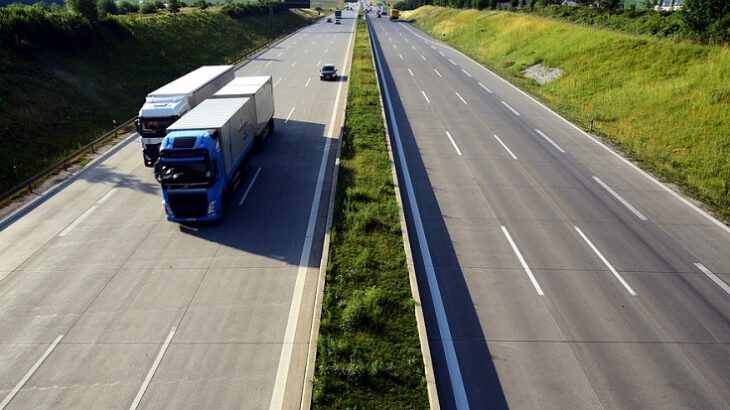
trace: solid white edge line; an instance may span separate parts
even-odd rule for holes
[[[458,53],[475,65],[506,84],[550,113],[567,124],[636,171],[689,207],[707,219],[712,223],[726,232],[730,234],[730,227],[719,220],[664,184],[655,177],[610,148],[602,142],[577,126],[529,94],[482,65],[472,59],[462,52],[452,47],[434,42],[432,43]],[[430,41],[412,30],[410,27],[403,26],[417,37],[423,39],[428,44]]]
[[[241,206],[244,202],[253,186],[257,179],[262,168],[260,167],[259,167],[251,180],[242,197],[238,205]]]
[[[422,89],[421,92],[424,98],[426,99],[427,103],[431,104],[430,103],[430,100],[426,94]]]
[[[451,142],[456,151],[459,156],[462,156],[462,153],[455,142],[451,135],[448,131],[445,131],[447,136]]]
[[[576,226],[574,226],[575,229],[583,239],[598,256],[601,260],[632,296],[636,296],[636,293],[634,291],[624,279],[596,247],[588,238],[582,231],[581,229]]]
[[[143,383],[138,391],[136,396],[133,402],[130,407],[130,410],[136,410],[140,403],[148,386],[158,367],[176,331],[176,327],[173,327],[164,342],[154,361],[152,366],[147,374]]]
[[[513,159],[517,160],[517,158],[515,155],[500,138],[495,134],[494,136],[503,147],[509,154]]]
[[[479,81],[479,86],[489,93],[491,94],[493,93],[491,89],[490,89],[480,82]]]
[[[608,185],[602,181],[599,177],[593,175],[593,179],[600,185],[610,194],[617,200],[633,213],[640,219],[644,221],[649,220],[640,212]]]
[[[520,113],[510,106],[509,104],[502,100],[500,100],[501,103],[512,112],[517,116],[520,116]]]
[[[270,404],[270,410],[280,410],[283,406],[286,387],[296,331],[304,289],[304,284],[312,247],[317,218],[324,182],[331,141],[335,138],[334,129],[344,82],[339,82],[331,119],[321,161],[314,195],[311,206],[309,219],[295,284],[283,342]],[[347,45],[343,66],[343,72],[347,72],[347,65],[355,33],[354,28]]]
[[[311,81],[311,77],[309,78],[308,79],[304,87],[305,88],[307,88]]]
[[[414,76],[414,73],[410,70],[412,69],[408,68],[408,72],[409,72],[411,76]]]
[[[468,72],[464,69],[462,67],[461,71],[466,75],[471,78],[473,78],[473,76]]]
[[[59,237],[63,237],[69,234],[76,226],[82,222],[89,216],[98,208],[99,204],[95,204],[93,205],[83,213],[70,224],[60,233],[58,235]]]
[[[289,120],[295,108],[294,106],[293,106],[287,116],[284,122],[285,123],[287,123]]]
[[[460,100],[466,105],[467,103],[465,99],[464,101],[464,99],[459,93],[455,91],[455,93]]]
[[[403,177],[410,207],[416,230],[420,251],[422,257],[436,317],[437,324],[443,347],[456,408],[461,409],[470,409],[449,325],[429,248],[417,203],[397,124],[387,85],[384,84],[383,90],[390,120],[393,125],[392,129],[395,143],[398,153],[399,162],[402,166]],[[375,45],[374,52],[378,71],[385,84],[385,78]]]
[[[561,147],[545,134],[541,131],[539,129],[535,129],[535,130],[539,135],[556,148],[559,152],[563,153],[567,152],[561,148]]]
[[[714,282],[722,289],[727,293],[730,294],[730,286],[707,268],[701,263],[694,263],[694,265]]]
[[[0,404],[0,410],[4,410],[7,406],[22,388],[37,370],[52,352],[56,347],[64,336],[65,335],[59,335],[44,353],[34,364],[26,373],[23,377],[10,392],[4,399]]]
[[[505,236],[513,250],[524,270],[528,276],[534,287],[539,296],[543,296],[544,295],[543,291],[521,253],[512,238],[505,226],[500,226]]]
[[[442,77],[441,73],[437,70],[435,68],[433,69],[436,74],[440,77]]]

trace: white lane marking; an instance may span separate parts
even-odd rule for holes
[[[324,53],[326,54],[327,53],[329,49],[327,49],[329,48],[325,49]]]
[[[293,106],[287,116],[285,120],[285,122],[286,124],[289,120],[295,108],[295,106]]]
[[[516,160],[517,158],[514,154],[500,138],[495,134],[494,136],[498,141],[504,148],[509,154],[512,158]]]
[[[540,296],[544,295],[543,291],[525,260],[520,251],[514,242],[511,236],[505,226],[502,226],[501,228],[504,234],[522,266],[524,270],[527,274],[535,289]]]
[[[505,101],[501,100],[500,102],[507,108],[511,111],[517,116],[520,116],[520,113],[518,112],[507,103]]]
[[[422,55],[420,55],[420,58],[422,58],[422,60],[426,61],[426,58]]]
[[[408,72],[409,72],[411,76],[415,76],[414,75],[410,68],[408,68]]]
[[[307,54],[309,50],[307,49],[305,49],[304,52],[304,54]]]
[[[446,134],[456,151],[459,156],[462,156],[462,154],[455,141],[452,137],[450,133],[447,131],[446,130]]]
[[[284,52],[282,52],[281,52],[277,54],[277,59],[279,56],[280,58],[283,53]]]
[[[393,42],[392,37],[391,39],[388,35],[388,40],[392,42]]]
[[[727,293],[730,294],[730,286],[712,272],[701,263],[694,263],[694,265],[706,275],[722,289]]]
[[[416,50],[416,47],[412,45],[411,44],[411,48],[414,50]]]
[[[467,104],[466,100],[457,92],[455,90],[455,93],[460,100],[465,104]]]
[[[256,71],[251,75],[256,76],[260,71],[260,70],[258,70]]]
[[[271,60],[269,61],[264,65],[267,66],[268,66],[273,63],[272,62]]]
[[[456,66],[457,64],[456,62],[451,59],[449,59],[449,61],[451,64]]]
[[[309,78],[308,79],[304,87],[305,88],[307,88],[311,81],[311,77]]]
[[[436,50],[435,46],[431,45],[429,45],[432,49]]]
[[[399,54],[400,59],[403,60],[404,59],[402,55],[403,54]]]
[[[318,60],[317,65],[317,67],[319,67],[321,63],[322,60]]]
[[[441,73],[439,71],[435,69],[433,69],[436,74],[440,77],[442,77]]]
[[[67,235],[77,226],[92,214],[99,206],[105,202],[116,192],[117,192],[118,188],[113,188],[108,192],[100,199],[93,205],[83,213],[75,220],[70,224],[61,232],[58,235],[59,237],[63,237]]]
[[[461,71],[466,75],[471,78],[472,78],[472,75],[468,72],[462,68]]]
[[[491,94],[492,92],[492,90],[487,87],[480,82],[479,81],[479,86],[489,93]]]
[[[328,155],[332,141],[335,137],[335,123],[344,82],[339,82],[338,89],[331,119],[328,130],[329,136],[326,140],[321,162],[314,195],[312,202],[309,220],[295,285],[284,338],[276,375],[270,406],[270,410],[280,410],[283,406],[284,397],[294,344],[294,338],[297,326],[303,294],[305,278],[307,273],[318,212],[318,206],[320,202],[324,183]],[[347,73],[347,65],[354,35],[354,30],[350,36],[343,63],[343,72]]]
[[[427,102],[428,103],[430,104],[430,100],[424,91],[422,90],[421,92],[423,96]]]
[[[445,54],[443,52],[439,51],[439,54],[443,57],[445,57]]]
[[[37,370],[52,352],[56,347],[64,336],[65,335],[59,335],[44,353],[34,364],[4,399],[0,404],[0,410],[4,410],[7,406]]]
[[[257,179],[260,173],[262,168],[260,167],[259,167],[250,182],[248,187],[246,189],[240,201],[239,202],[239,206],[241,206],[244,202],[253,186]]]
[[[545,134],[541,131],[539,129],[535,129],[536,132],[543,138],[556,148],[559,152],[563,153],[567,152],[561,148],[561,147]]]
[[[130,407],[130,410],[136,410],[143,396],[167,349],[176,331],[176,327],[173,327],[167,337],[164,343],[147,375],[134,400]]]
[[[281,78],[280,78],[274,83],[274,87],[276,87],[281,80]]]
[[[298,62],[298,60],[295,60],[293,64],[292,63],[291,67],[295,67]]]
[[[331,41],[330,42],[329,44],[333,44],[333,40]]]
[[[633,213],[640,219],[644,221],[649,220],[640,212],[621,196],[618,193],[596,176],[593,176],[593,179],[607,191],[616,199]]]
[[[388,114],[393,125],[392,130],[403,174],[409,205],[416,229],[421,256],[423,260],[438,327],[439,333],[443,347],[456,408],[464,410],[468,410],[469,406],[451,332],[441,294],[424,229],[417,203],[415,194],[404,152],[395,115],[387,86],[382,87],[385,101],[388,107]],[[380,77],[384,79],[384,75],[380,60],[382,56],[378,58],[376,43],[371,38],[371,44],[376,56],[375,60]]]
[[[98,199],[97,204],[102,204],[108,200],[116,191],[117,193],[118,188],[113,188],[99,200]]]
[[[621,283],[632,296],[636,296],[636,293],[634,291],[624,279],[601,253],[595,246],[587,237],[577,226],[573,226],[583,239],[598,256],[614,275]]]

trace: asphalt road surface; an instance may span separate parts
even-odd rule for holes
[[[730,409],[730,231],[602,145],[460,53],[430,38],[409,24],[369,17],[385,87],[385,98],[428,331],[442,408],[609,409]]]
[[[0,224],[0,409],[73,409],[186,408],[209,409],[238,408],[300,408],[320,260],[339,133],[342,124],[356,12],[345,12],[341,26],[323,22],[304,28],[240,68],[240,75],[273,75],[276,112],[275,132],[266,142],[262,153],[254,156],[252,170],[235,193],[226,218],[215,226],[186,227],[166,221],[159,188],[150,169],[143,166],[139,143],[134,140],[82,173],[63,189]],[[336,82],[320,82],[318,68],[325,62],[335,63],[345,77]]]

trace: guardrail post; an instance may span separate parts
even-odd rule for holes
[[[33,188],[31,183],[29,181],[28,185],[28,189],[31,194],[33,194],[34,193]]]

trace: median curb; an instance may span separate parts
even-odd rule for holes
[[[398,206],[401,229],[409,276],[409,280],[411,288],[421,349],[427,386],[427,391],[431,410],[440,410],[440,405],[431,355],[429,341],[426,329],[421,299],[415,270],[413,254],[410,243],[398,178],[390,137],[390,132],[385,112],[385,107],[382,95],[381,83],[385,79],[381,79],[376,68],[375,73],[377,81],[382,118],[385,131],[385,137],[392,173],[395,193]],[[370,39],[370,48],[373,65],[376,66],[372,32],[368,16],[366,22]]]

